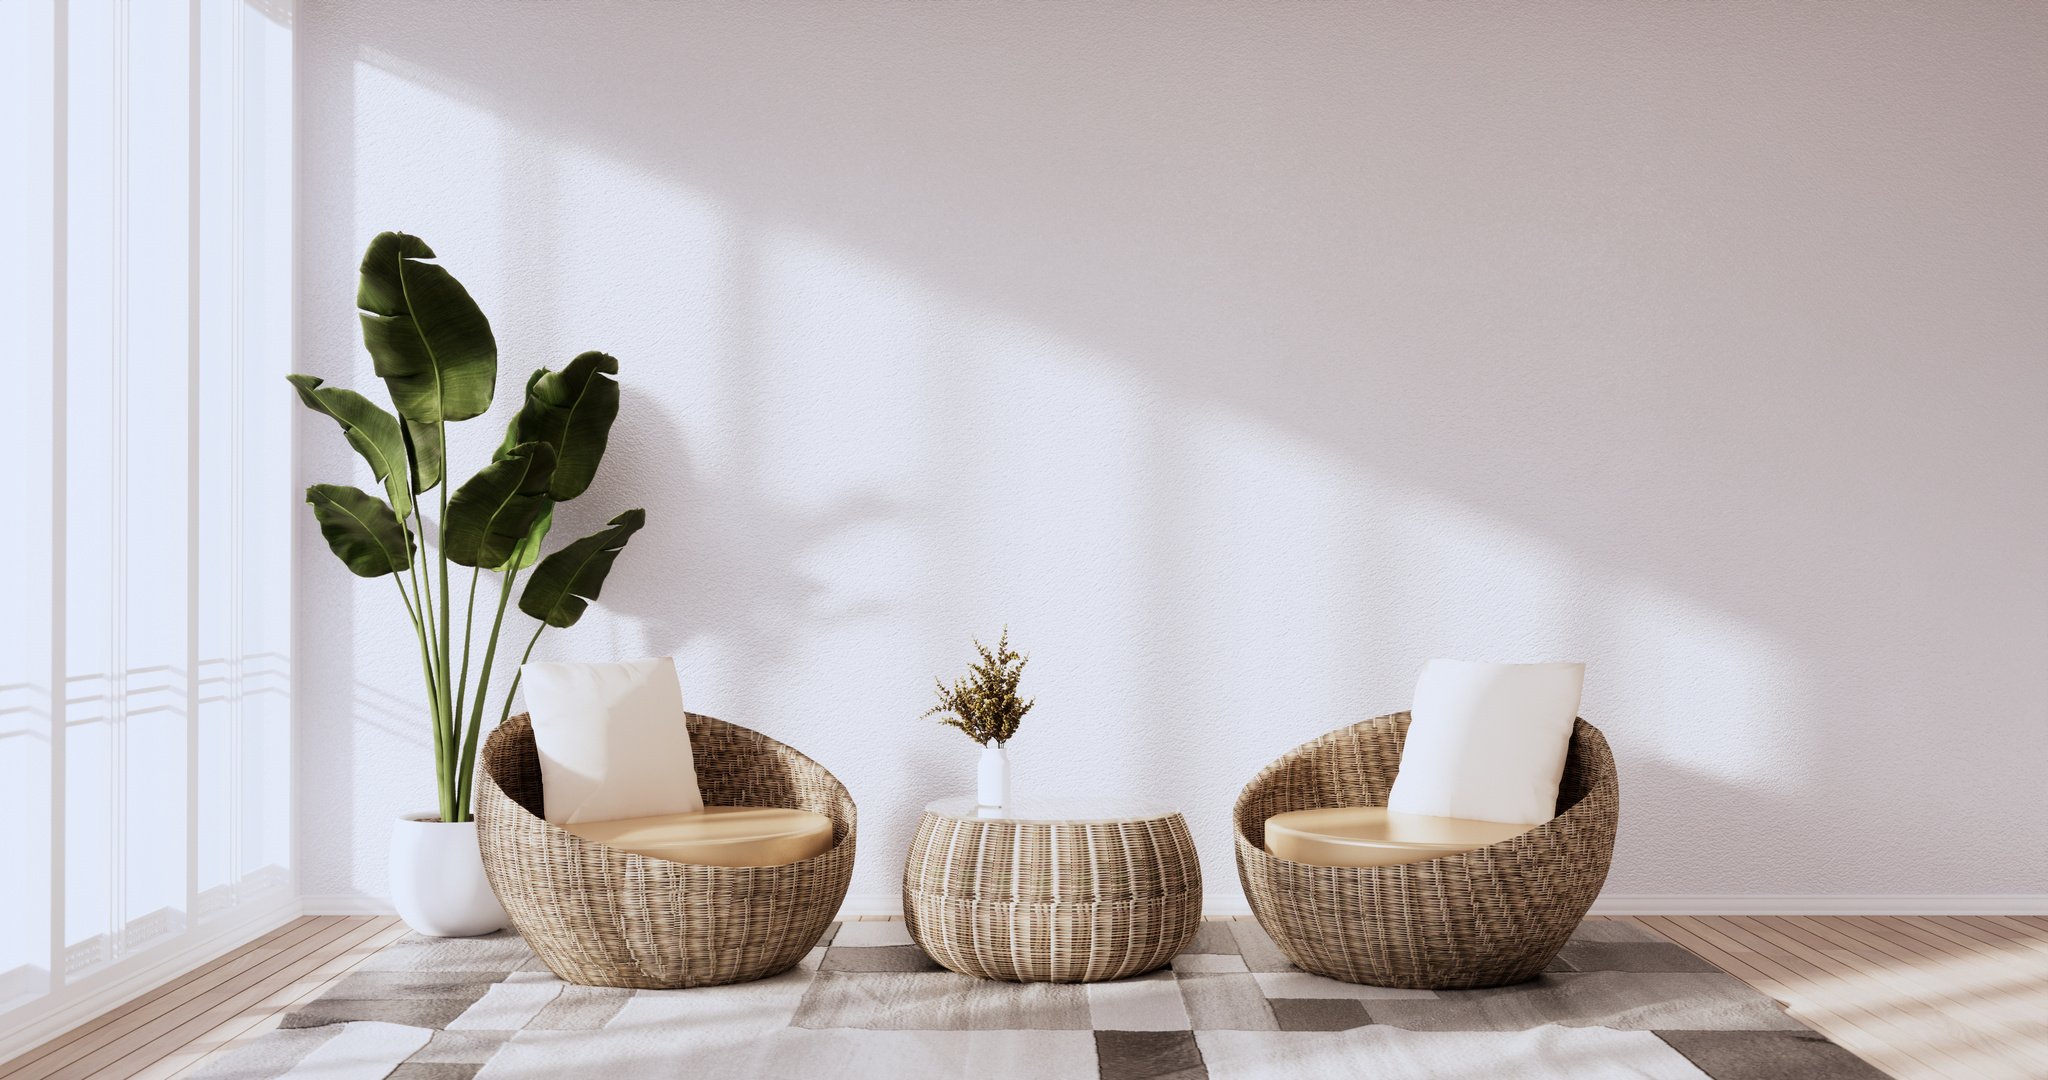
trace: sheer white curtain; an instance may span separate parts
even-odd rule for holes
[[[290,399],[281,380],[291,358],[291,5],[268,0],[0,0],[0,285],[0,357],[0,458],[9,476],[0,546],[0,1056],[42,1024],[167,962],[215,947],[284,910],[292,898],[290,723]]]

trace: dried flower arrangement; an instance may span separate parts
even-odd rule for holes
[[[1028,657],[1009,649],[1006,626],[994,650],[975,640],[974,646],[982,659],[971,666],[969,674],[948,687],[943,680],[936,680],[938,701],[923,717],[938,716],[943,724],[958,729],[983,746],[1001,746],[1016,734],[1022,719],[1036,702],[1021,699],[1016,692]]]

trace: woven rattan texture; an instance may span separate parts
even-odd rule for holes
[[[1203,897],[1200,863],[1184,820],[1178,813],[1153,818],[1081,823],[964,820],[927,811],[921,820],[904,868],[904,909],[910,935],[936,962],[963,974],[1013,981],[1082,982],[1116,979],[1147,972],[1167,964],[1191,939],[1200,922]]]
[[[1604,736],[1584,719],[1576,722],[1559,794],[1558,817],[1518,837],[1470,852],[1403,865],[1363,868],[1322,867],[1273,858],[1264,851],[1263,824],[1275,814],[1312,808],[1385,805],[1398,765],[1409,718],[1406,712],[1371,719],[1298,746],[1260,772],[1242,792],[1234,808],[1236,859],[1245,893],[1258,920],[1292,962],[1308,971],[1356,983],[1419,989],[1461,989],[1504,985],[1536,977],[1560,950],[1595,899],[1609,870],[1619,805],[1614,761]]]
[[[825,815],[835,823],[833,849],[810,859],[777,867],[733,868],[674,863],[592,843],[544,821],[540,768],[527,716],[513,717],[491,734],[484,748],[476,815],[486,873],[513,926],[554,973],[565,981],[588,985],[661,989],[723,984],[762,978],[790,969],[818,942],[844,900],[854,863],[857,810],[847,790],[828,771],[804,755],[755,731],[691,713],[688,724],[698,782],[706,804],[801,809]]]

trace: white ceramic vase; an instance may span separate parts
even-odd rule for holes
[[[1010,770],[1005,749],[999,745],[985,745],[980,758],[977,777],[977,803],[979,807],[999,810],[1006,809],[1010,802]]]
[[[394,906],[407,927],[425,936],[466,937],[491,933],[508,925],[508,920],[486,878],[480,853],[475,822],[444,823],[434,811],[403,816],[394,822],[389,859],[389,883]]]

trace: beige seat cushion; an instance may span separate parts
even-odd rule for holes
[[[698,812],[569,824],[562,827],[575,835],[606,846],[672,862],[728,867],[766,867],[796,862],[825,853],[832,847],[834,834],[832,820],[820,814],[792,809],[708,806]]]
[[[1528,832],[1535,825],[1406,814],[1379,807],[1350,807],[1294,811],[1273,816],[1265,824],[1266,851],[1277,858],[1314,865],[1348,867],[1373,867],[1416,862],[1477,849]]]

